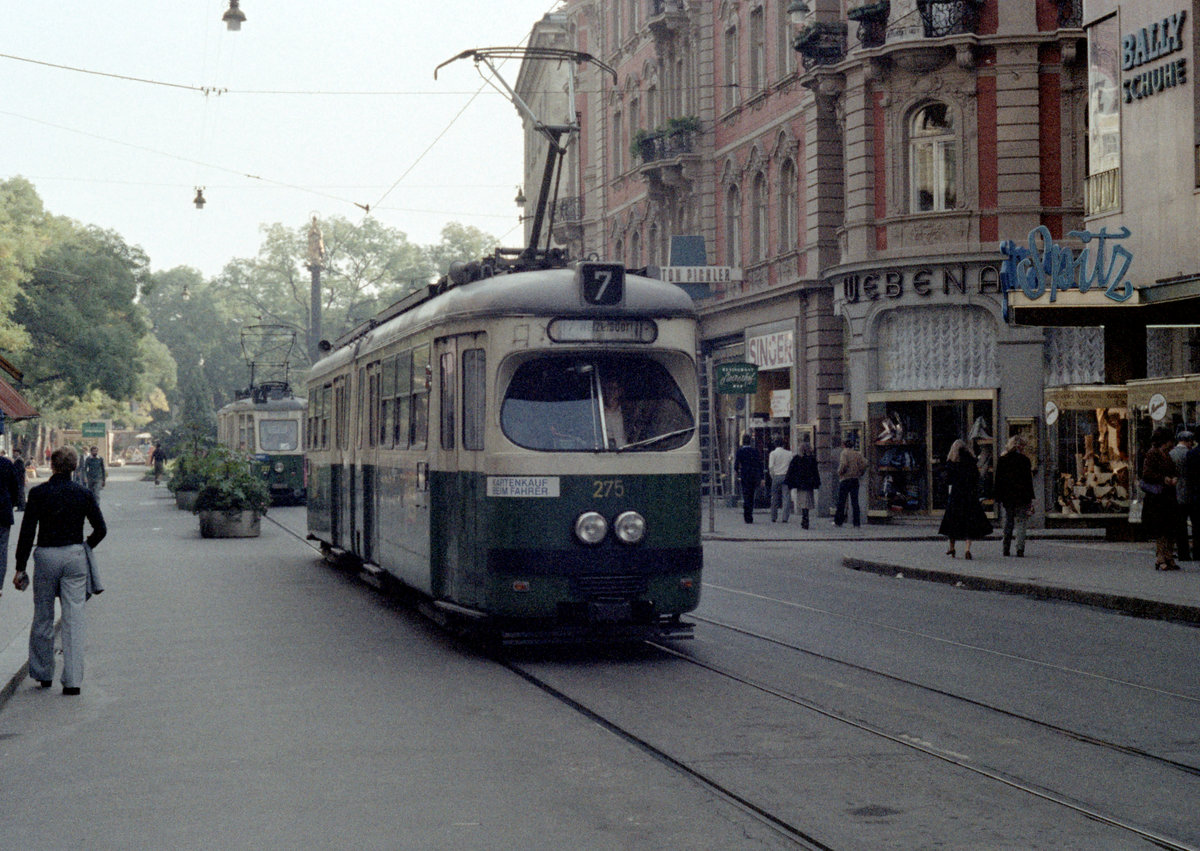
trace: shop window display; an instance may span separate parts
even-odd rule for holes
[[[1055,423],[1057,479],[1054,510],[1065,516],[1128,513],[1131,490],[1131,470],[1126,448],[1128,444],[1128,421],[1126,408],[1105,407],[1080,410],[1061,410]]]
[[[951,444],[960,438],[967,440],[980,468],[981,487],[980,496],[990,511],[995,452],[993,402],[987,399],[938,401],[898,400],[871,401],[868,406],[869,421],[871,477],[868,507],[877,516],[901,516],[907,513],[927,513],[944,509],[947,495],[946,460]]]

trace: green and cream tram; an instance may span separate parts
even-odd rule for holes
[[[303,435],[307,405],[306,399],[295,397],[286,382],[267,382],[250,389],[246,396],[224,406],[217,413],[218,441],[226,447],[244,452],[253,457],[257,471],[267,483],[273,504],[303,504],[306,496],[303,456]]]
[[[397,305],[332,350],[310,372],[307,434],[309,535],[329,553],[350,555],[366,569],[419,591],[439,618],[501,636],[506,642],[687,636],[692,626],[679,617],[697,607],[701,588],[700,457],[697,421],[697,318],[692,301],[679,287],[627,273],[619,264],[582,263],[571,267],[515,271],[474,280],[460,270],[461,285],[442,284]]]

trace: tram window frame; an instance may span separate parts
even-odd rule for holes
[[[371,447],[379,445],[381,402],[381,366],[379,361],[375,361],[367,365],[366,374],[366,444]]]
[[[412,349],[399,353],[396,357],[396,419],[394,429],[394,445],[398,448],[405,449],[410,446],[411,405],[412,389]]]
[[[456,360],[454,351],[442,353],[439,359],[439,371],[440,389],[439,410],[440,442],[442,450],[454,450],[456,446],[456,418],[457,396]]]
[[[388,357],[381,362],[380,371],[380,398],[381,410],[379,422],[379,446],[390,449],[394,442],[394,438],[396,403],[396,358]]]
[[[347,376],[341,376],[334,380],[333,391],[333,399],[334,411],[331,441],[337,449],[346,449],[349,438],[349,420],[350,398]]]
[[[486,351],[482,348],[475,348],[462,351],[462,447],[467,450],[479,451],[484,449],[486,421]]]
[[[428,445],[429,407],[429,384],[431,345],[425,344],[413,348],[413,363],[412,380],[413,390],[411,401],[410,447],[416,449],[426,449]]]

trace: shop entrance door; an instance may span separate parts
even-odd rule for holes
[[[995,444],[993,430],[993,406],[991,400],[969,400],[941,403],[933,401],[930,405],[930,491],[933,511],[944,511],[948,495],[947,472],[947,457],[955,439],[964,439],[976,457],[980,472],[980,498],[985,500],[985,508],[991,510],[992,481],[995,459]]]

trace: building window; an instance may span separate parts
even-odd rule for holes
[[[630,252],[629,265],[634,268],[641,268],[641,252],[640,237],[639,233],[635,231],[630,237],[629,246],[630,244]]]
[[[766,88],[766,61],[764,15],[761,5],[750,13],[750,59],[751,91],[755,93],[762,91]]]
[[[725,91],[724,103],[726,110],[733,110],[740,102],[740,94],[739,85],[740,81],[738,32],[736,26],[731,26],[726,30],[724,47],[725,59],[725,77],[724,81]]]
[[[613,148],[613,162],[614,176],[618,176],[623,173],[624,169],[623,164],[623,153],[626,142],[624,137],[623,128],[623,115],[619,112],[614,115],[613,124],[612,144]]]
[[[925,105],[915,112],[909,126],[909,160],[911,196],[910,203],[912,212],[935,212],[953,209],[957,202],[957,166],[955,128],[946,104],[936,102]]]
[[[651,224],[648,231],[647,252],[648,256],[647,260],[648,264],[656,266],[661,265],[660,261],[659,242],[659,229],[657,224]]]
[[[769,218],[767,182],[765,176],[760,172],[755,177],[753,185],[752,236],[752,252],[754,262],[760,262],[766,260],[769,252],[768,238],[769,232]]]
[[[796,54],[791,45],[790,40],[794,31],[788,11],[789,3],[781,1],[777,4],[777,14],[775,28],[777,36],[777,70],[780,77],[785,77],[796,71]]]
[[[622,240],[618,239],[615,244],[614,256],[618,262],[624,263],[626,259],[624,255],[624,243]]]
[[[796,168],[793,160],[787,159],[780,168],[779,251],[785,253],[796,248],[797,242],[797,214],[796,203],[798,190]]]
[[[737,268],[741,266],[741,249],[740,245],[741,227],[741,206],[740,193],[736,184],[728,189],[726,199],[725,220],[726,218],[725,249],[727,260],[727,264],[732,267]]]

